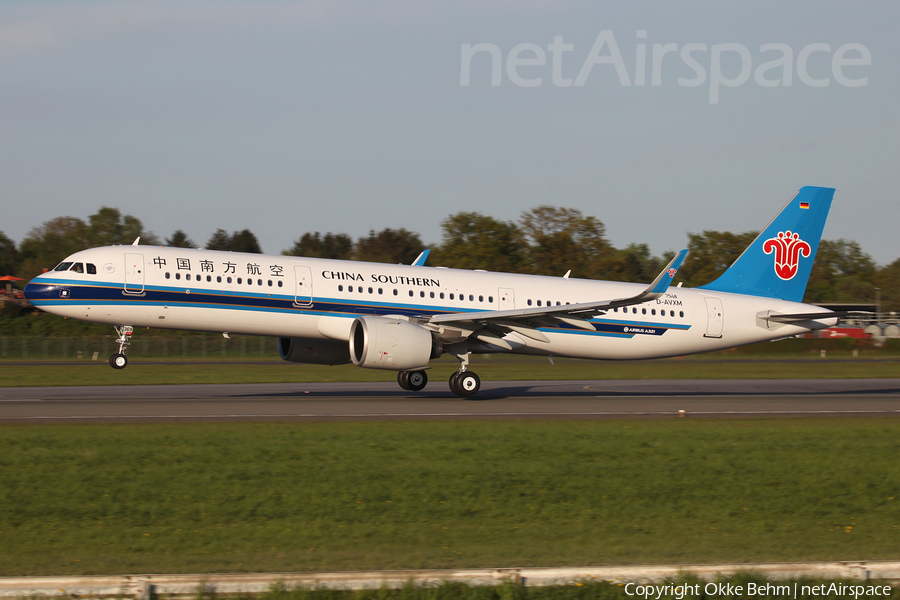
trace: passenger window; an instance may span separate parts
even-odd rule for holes
[[[641,309],[642,315],[646,315],[647,313],[647,309],[645,308],[643,308]]]
[[[73,263],[71,262],[62,262],[53,270],[56,271],[66,271],[71,267]]]
[[[216,281],[217,279],[217,283],[221,283],[222,282],[222,278],[221,276],[217,276]]]
[[[371,287],[368,288],[368,293],[371,294],[374,292],[373,288]]]
[[[188,281],[192,280],[191,279],[191,275],[192,274],[188,273],[185,275],[185,279]]]
[[[683,318],[684,317],[684,313],[683,311],[679,311],[679,316]]]
[[[263,281],[260,279],[258,279],[257,282],[258,285],[261,286],[263,285]]]
[[[206,281],[209,282],[213,281],[212,280],[212,277],[209,275],[206,276]]]
[[[383,288],[378,288],[378,293],[379,295],[383,295]]]
[[[409,290],[408,295],[409,293],[409,297],[413,297],[413,291],[411,290]]]
[[[474,295],[470,294],[469,297],[469,301],[474,301]]]
[[[444,299],[444,294],[442,291],[439,295],[440,299]]]
[[[542,302],[541,300],[537,300],[537,306],[542,306]]]
[[[280,279],[278,282],[278,287],[283,287],[283,283]]]
[[[450,293],[449,295],[449,299],[452,300],[454,300],[454,293]]]
[[[489,296],[488,301],[489,303],[493,303],[493,297],[491,296]]]
[[[237,284],[242,284],[242,278],[240,277],[239,276],[236,280]]]
[[[80,263],[74,263],[70,269],[70,271],[72,271],[78,273],[84,273],[84,269],[83,264],[79,262]]]
[[[165,279],[170,279],[170,274],[171,273],[167,272],[165,274]]]
[[[432,292],[434,291],[430,292],[430,298],[432,298],[432,300],[435,296],[434,292]]]
[[[397,289],[393,289],[393,295],[397,296],[398,295],[398,291]]]
[[[87,263],[86,265],[87,273],[93,275],[97,274],[97,270],[95,265],[91,263]]]
[[[424,291],[420,291],[420,297],[423,298],[425,297],[425,293]]]
[[[532,305],[532,300],[530,299],[527,300],[527,305],[530,306]]]
[[[363,293],[363,287],[359,285],[357,289],[359,293]]]
[[[338,291],[341,292],[343,291],[343,285],[338,285]]]
[[[176,280],[180,280],[181,278],[181,274],[177,272],[175,274],[175,278]]]
[[[232,279],[230,276],[226,278],[228,279],[226,280],[228,284],[231,284],[232,283]]]
[[[272,280],[268,280],[267,283],[268,287],[272,287],[273,285],[273,284]]]

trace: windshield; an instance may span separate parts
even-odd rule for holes
[[[58,266],[54,268],[54,271],[65,271],[69,269],[73,263],[74,262],[63,262],[58,265]]]

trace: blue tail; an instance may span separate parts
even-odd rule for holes
[[[698,289],[777,298],[798,302],[802,301],[833,197],[835,189],[807,186],[800,189],[787,205],[730,267],[715,281]]]

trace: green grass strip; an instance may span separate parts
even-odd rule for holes
[[[514,421],[17,426],[0,427],[0,575],[357,570],[380,569],[868,559],[900,559],[900,419],[823,419],[536,422]]]
[[[417,586],[411,583],[400,589],[337,590],[298,587],[292,589],[276,583],[265,593],[228,595],[232,600],[650,600],[709,600],[713,599],[746,600],[819,600],[823,598],[851,600],[900,600],[900,587],[893,582],[848,580],[806,579],[773,580],[750,573],[741,573],[712,582],[702,581],[688,575],[672,580],[650,584],[640,583],[626,587],[623,583],[589,580],[561,585],[531,587],[508,581],[490,586],[473,586],[449,582],[431,586]],[[200,586],[194,600],[217,600],[220,596],[204,586]],[[651,590],[641,589],[637,585],[653,586]]]
[[[545,358],[506,356],[474,356],[470,368],[487,381],[534,380],[689,379],[785,379],[880,378],[897,377],[900,372],[900,357],[871,358],[749,357],[731,357],[716,355],[663,360],[611,362],[556,358],[552,366]],[[282,362],[236,361],[220,364],[198,360],[165,362],[135,359],[122,371],[112,369],[105,361],[74,361],[70,364],[20,364],[0,370],[0,387],[43,386],[211,383],[281,383],[373,381],[397,381],[395,372],[359,368],[352,365],[331,366],[305,365]],[[449,375],[459,367],[455,359],[444,358],[432,362],[429,372],[430,385],[439,385],[446,389]]]

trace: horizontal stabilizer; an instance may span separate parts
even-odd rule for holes
[[[766,317],[768,320],[780,323],[794,323],[804,321],[839,318],[839,319],[851,316],[871,316],[872,313],[857,311],[843,311],[839,312],[833,311],[831,312],[803,313],[787,314],[773,314]]]

